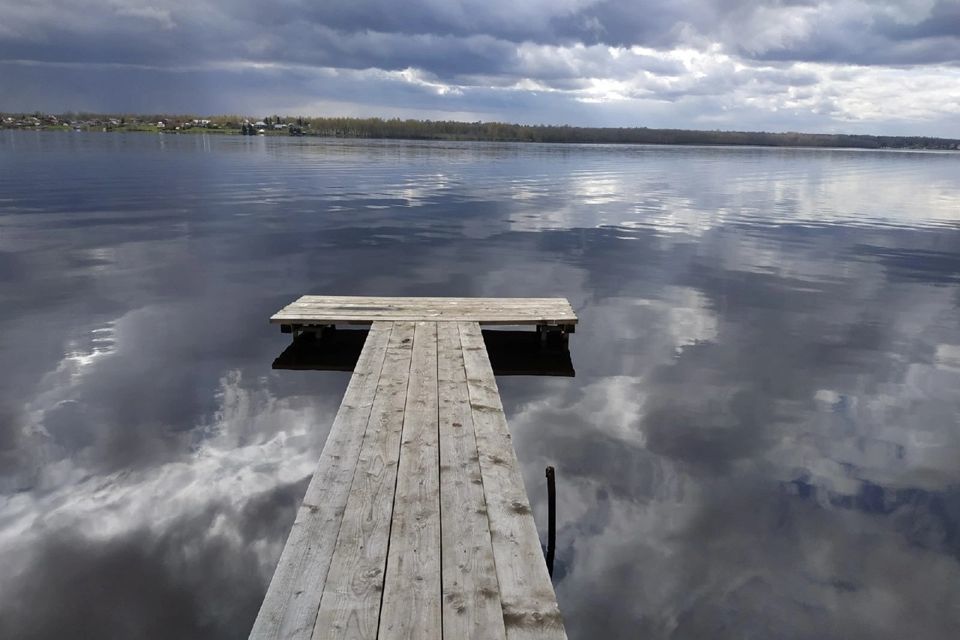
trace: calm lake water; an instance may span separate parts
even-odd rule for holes
[[[227,137],[0,132],[0,638],[244,638],[249,630],[347,382],[347,373],[271,370],[271,362],[290,342],[266,318],[302,293],[375,295],[568,296],[582,321],[570,343],[576,378],[504,377],[498,381],[539,528],[546,531],[545,465],[558,472],[558,548],[554,581],[571,638],[737,639],[957,638],[960,613],[960,155],[832,150],[332,141]]]

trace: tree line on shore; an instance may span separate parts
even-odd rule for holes
[[[915,149],[960,149],[960,140],[931,137],[786,132],[788,133],[708,130],[662,129],[642,127],[582,127],[563,125],[531,125],[490,122],[433,121],[429,120],[338,117],[290,117],[275,115],[258,119],[234,115],[204,116],[205,128],[229,132],[250,132],[253,126],[266,124],[271,133],[351,138],[567,143],[712,145],[731,145]],[[198,120],[195,116],[185,115],[81,114],[72,113],[59,116],[59,122],[122,122],[131,124],[113,127],[120,130],[145,123],[190,123]],[[14,114],[1,114],[0,125],[21,122]],[[39,114],[20,114],[20,118],[31,118],[31,122],[53,117]],[[180,127],[166,126],[167,130]]]
[[[960,149],[960,140],[929,137],[885,136],[846,134],[789,133],[691,130],[620,127],[616,128],[508,124],[495,122],[480,122],[434,121],[367,118],[304,118],[306,125],[305,130],[315,135],[343,137],[508,141],[565,143],[736,145],[826,147],[951,149]]]

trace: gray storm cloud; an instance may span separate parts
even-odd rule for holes
[[[528,2],[419,0],[398,5],[384,0],[313,2],[122,2],[118,0],[44,1],[26,4],[2,0],[0,30],[0,109],[236,111],[282,110],[321,114],[456,117],[596,125],[842,130],[943,135],[960,133],[960,3],[955,0],[911,0],[867,3],[856,0],[707,1],[533,0]]]

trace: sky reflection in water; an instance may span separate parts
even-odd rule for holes
[[[500,378],[501,391],[539,526],[546,522],[543,467],[556,465],[559,487],[557,591],[571,637],[722,638],[950,638],[960,626],[960,314],[960,158],[950,154],[840,151],[364,142],[5,132],[0,135],[0,360],[0,637],[246,637],[346,384],[348,374],[270,370],[288,340],[265,322],[272,312],[302,292],[379,295],[568,296],[582,319],[571,346],[577,378]]]

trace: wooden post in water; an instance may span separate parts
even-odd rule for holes
[[[548,466],[545,471],[548,493],[548,537],[546,557],[546,562],[549,574],[552,578],[553,572],[555,548],[556,520],[556,499],[555,470],[553,466]]]

